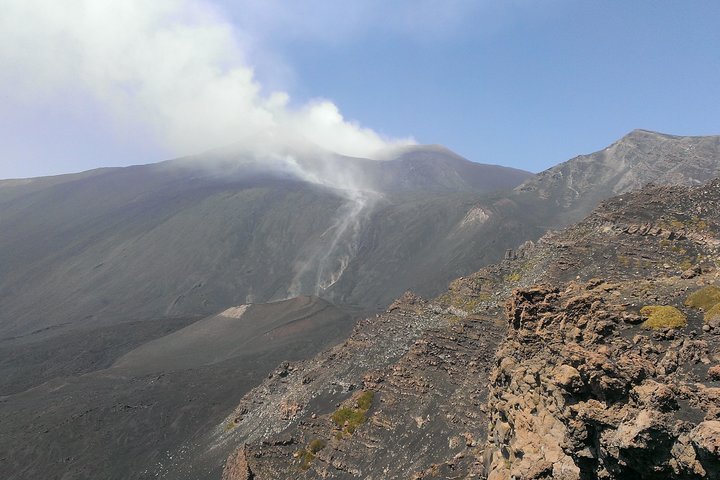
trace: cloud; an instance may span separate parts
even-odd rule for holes
[[[316,99],[304,105],[294,106],[286,92],[267,92],[258,81],[251,65],[250,55],[261,56],[253,31],[236,28],[216,6],[197,0],[66,0],[0,0],[3,12],[0,18],[0,94],[22,108],[41,110],[50,104],[71,110],[100,109],[111,118],[116,128],[142,132],[174,154],[187,154],[257,136],[269,131],[275,132],[275,139],[303,138],[320,146],[346,155],[369,156],[386,146],[408,141],[388,139],[343,117],[338,107],[328,100]]]

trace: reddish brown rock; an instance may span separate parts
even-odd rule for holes
[[[555,382],[569,392],[577,393],[584,387],[584,383],[578,370],[570,365],[561,365],[553,371]]]
[[[244,446],[231,455],[226,461],[222,476],[222,480],[253,480],[253,475],[247,461],[247,448]]]

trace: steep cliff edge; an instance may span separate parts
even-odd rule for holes
[[[608,478],[717,478],[720,473],[720,390],[710,369],[718,363],[718,336],[693,329],[698,326],[692,312],[683,312],[691,317],[690,326],[679,328],[642,329],[643,317],[634,312],[628,300],[641,304],[658,302],[682,305],[682,295],[695,284],[695,279],[650,285],[644,281],[610,284],[597,282],[564,284],[561,289],[540,287],[516,291],[506,307],[512,326],[508,339],[497,353],[498,365],[492,376],[489,409],[492,413],[488,453],[489,479],[521,478],[526,479],[556,478],[571,479]]]
[[[699,188],[653,187],[608,201],[583,223],[549,239],[532,257],[547,273],[539,278],[545,285],[516,289],[506,305],[508,336],[497,353],[497,365],[492,374],[488,407],[492,415],[486,460],[489,479],[694,478],[717,478],[720,473],[720,367],[720,319],[712,314],[713,302],[717,304],[720,219],[720,182],[715,181]]]

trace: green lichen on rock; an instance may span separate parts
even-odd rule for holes
[[[641,309],[640,314],[648,318],[642,325],[643,328],[653,329],[666,328],[681,328],[687,326],[687,317],[679,310],[675,307],[671,306],[646,306]]]
[[[702,309],[703,311],[707,312],[712,309],[715,305],[720,304],[720,287],[709,285],[693,293],[686,299],[685,304],[690,307]]]
[[[484,301],[491,297],[487,295],[471,296],[453,292],[444,294],[438,298],[439,302],[454,307],[458,308],[468,313],[474,312],[480,305]]]
[[[695,215],[692,219],[693,225],[695,229],[703,232],[707,231],[711,228],[707,221],[696,216]]]
[[[679,264],[679,268],[682,270],[686,270],[690,269],[694,265],[694,261],[690,259],[683,259]]]
[[[447,292],[437,297],[437,301],[442,304],[448,305],[462,310],[468,313],[473,313],[485,302],[492,300],[492,293],[486,289],[482,291],[479,282],[462,278],[453,282]]]

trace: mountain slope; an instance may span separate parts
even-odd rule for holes
[[[409,287],[424,295],[435,295],[451,279],[472,272],[502,256],[506,250],[584,217],[600,200],[651,182],[690,184],[720,174],[720,137],[675,137],[636,130],[603,151],[573,159],[525,181],[526,172],[469,162],[440,147],[411,147],[398,151],[388,162],[342,157],[311,149],[294,156],[289,154],[257,158],[248,153],[225,149],[205,156],[123,169],[106,169],[58,178],[0,182],[0,301],[3,305],[0,321],[0,337],[24,335],[51,326],[126,322],[153,318],[207,315],[238,303],[271,301],[305,294],[318,295],[337,303],[382,307]],[[493,193],[488,190],[518,187],[513,191]]]
[[[544,171],[516,188],[521,199],[525,193],[534,200],[538,198],[563,212],[566,222],[575,222],[582,218],[601,201],[616,195],[640,188],[648,183],[682,185],[690,185],[703,183],[717,176],[720,171],[720,136],[694,137],[682,137],[641,130],[634,130],[605,149],[588,155],[582,155]]]
[[[419,147],[415,146],[395,149],[391,163],[377,165],[385,172],[376,180],[382,191],[388,192],[411,191],[460,192],[487,192],[507,189],[511,183],[521,184],[527,177],[527,172],[497,165],[480,164],[470,161],[439,145],[432,145]]]
[[[303,294],[317,294],[374,307],[402,291],[389,282],[380,286],[376,295],[366,296],[363,287],[335,294],[329,291],[359,250],[373,259],[373,277],[384,277],[382,253],[374,251],[365,233],[379,220],[376,207],[398,219],[419,196],[428,208],[448,216],[449,225],[463,217],[462,208],[491,187],[513,187],[529,175],[524,172],[475,164],[447,154],[437,155],[440,166],[431,171],[429,161],[406,169],[405,160],[376,161],[344,158],[326,154],[297,159],[289,171],[272,164],[237,162],[227,153],[207,159],[187,159],[154,165],[105,170],[58,178],[0,183],[0,219],[0,301],[4,305],[0,326],[1,336],[23,335],[53,325],[111,323],[142,319],[208,314],[239,303],[275,300]],[[400,245],[423,241],[442,251],[443,235],[420,239],[407,236],[409,223],[425,225],[420,233],[430,230],[434,218],[415,208],[413,216],[389,227],[390,242]],[[439,168],[462,183],[445,183],[433,173]],[[494,185],[482,183],[486,170],[492,170]],[[413,253],[400,260],[399,269],[414,262]],[[421,280],[434,284],[434,279],[426,274]],[[475,178],[464,174],[467,169],[475,172]]]
[[[593,273],[603,275],[604,262],[581,249],[556,261],[521,267],[529,248],[506,251],[564,225],[616,191],[640,187],[646,181],[689,183],[719,173],[718,137],[670,137],[635,131],[610,150],[570,161],[514,190],[524,173],[500,168],[506,183],[493,179],[499,168],[470,163],[438,147],[411,148],[384,162],[320,154],[255,158],[230,150],[148,166],[101,170],[57,178],[0,182],[0,372],[2,423],[11,426],[12,447],[24,453],[14,456],[11,471],[19,479],[31,472],[60,475],[67,470],[117,478],[144,478],[151,463],[166,478],[216,478],[234,442],[255,441],[295,423],[296,414],[318,413],[306,437],[274,437],[255,469],[296,468],[282,461],[328,430],[322,413],[336,410],[339,401],[354,409],[354,394],[361,381],[373,384],[391,420],[392,431],[377,438],[402,439],[400,451],[382,447],[372,454],[373,465],[352,456],[367,447],[364,436],[340,445],[347,475],[387,468],[388,475],[405,475],[410,468],[440,477],[453,470],[479,471],[478,450],[491,417],[478,409],[489,393],[476,385],[490,382],[493,355],[506,329],[498,301],[510,295],[509,287],[544,278],[572,280],[575,257],[592,262]],[[452,284],[449,294],[430,304],[410,295],[393,306],[390,312],[362,323],[346,343],[328,354],[304,376],[285,365],[254,393],[267,400],[232,411],[238,399],[283,361],[307,358],[344,337],[357,310],[306,325],[302,319],[279,329],[293,334],[266,343],[283,315],[272,313],[245,325],[253,306],[237,322],[216,316],[232,306],[310,295],[313,313],[357,303],[361,311],[378,311],[409,287],[430,298],[461,274],[470,276]],[[624,254],[638,269],[644,265],[640,248],[630,249]],[[118,448],[76,455],[72,452],[117,441]],[[447,439],[447,447],[428,449],[421,436]],[[510,261],[470,275],[505,255]],[[595,162],[613,173],[600,182]],[[246,419],[243,408],[261,413]],[[506,191],[489,192],[492,183]],[[374,428],[388,424],[381,416]],[[388,364],[399,367],[388,375]]]
[[[180,448],[233,408],[235,400],[272,373],[284,361],[305,358],[340,341],[352,328],[357,312],[339,308],[315,297],[304,297],[265,305],[240,305],[204,319],[168,326],[163,320],[151,331],[154,321],[139,322],[121,331],[125,345],[113,337],[105,346],[98,340],[114,334],[118,326],[75,331],[68,335],[40,343],[43,348],[27,345],[8,351],[1,347],[0,372],[22,372],[29,378],[19,378],[15,385],[30,387],[10,394],[4,389],[0,395],[0,421],[3,431],[0,441],[0,468],[5,479],[60,478],[151,479],[150,471],[168,459],[166,453]],[[100,355],[94,368],[79,375],[71,375],[71,371],[56,372],[57,378],[43,378],[40,368],[60,362],[66,355],[81,357]],[[34,370],[29,367],[46,356],[50,358]]]
[[[224,480],[302,478],[490,478],[494,479],[687,478],[715,478],[720,472],[720,418],[718,382],[720,375],[720,321],[687,303],[695,292],[720,282],[720,179],[698,187],[651,187],[610,200],[582,222],[520,251],[516,257],[454,281],[447,293],[429,302],[407,293],[384,313],[359,324],[346,342],[311,359],[295,364],[288,378],[268,380],[244,397],[228,419],[238,419],[232,431],[213,429],[206,433],[205,445],[177,461],[184,469],[220,446],[234,443],[239,448],[227,459]],[[642,307],[663,305],[676,307],[687,320],[687,325],[649,328],[644,323],[652,313]],[[297,405],[288,420],[268,406],[285,402]],[[167,478],[184,478],[175,465]]]

